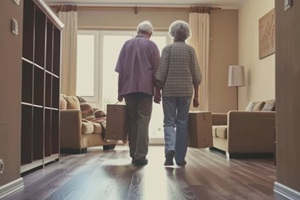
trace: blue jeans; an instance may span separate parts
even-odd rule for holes
[[[164,126],[165,148],[165,154],[171,150],[175,151],[175,160],[178,164],[184,162],[187,150],[187,142],[188,128],[189,110],[191,99],[191,97],[163,97],[163,102],[164,122]]]

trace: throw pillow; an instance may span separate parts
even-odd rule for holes
[[[265,104],[265,102],[263,101],[261,102],[257,102],[253,108],[252,112],[253,111],[261,111],[263,107]]]
[[[95,116],[97,118],[105,117],[106,115],[103,111],[96,108],[94,108]]]
[[[67,102],[67,109],[73,109],[80,110],[80,104],[78,98],[75,96],[64,96],[64,97]]]
[[[78,98],[80,103],[87,102],[85,99],[79,96],[76,97]]]
[[[275,99],[271,100],[265,101],[265,105],[263,107],[261,111],[274,111],[275,109]]]
[[[257,102],[249,102],[249,103],[246,108],[245,111],[253,111],[253,109],[255,105]]]
[[[60,97],[59,108],[62,110],[66,110],[67,108],[67,101],[64,99],[66,98]]]
[[[81,102],[83,103],[80,103],[80,107],[82,116],[83,119],[87,119],[87,120],[91,121],[95,119],[93,107],[89,104],[85,102]]]

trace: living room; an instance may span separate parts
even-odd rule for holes
[[[238,8],[223,9],[212,11],[210,17],[210,50],[209,61],[211,70],[208,74],[208,83],[211,87],[207,97],[206,109],[215,112],[224,112],[235,109],[244,110],[250,101],[256,101],[272,99],[276,99],[276,112],[283,112],[276,119],[277,143],[277,184],[275,189],[287,192],[290,196],[299,197],[300,188],[298,171],[299,167],[299,150],[297,129],[295,120],[299,117],[298,105],[296,103],[299,99],[299,94],[294,87],[298,82],[295,77],[299,75],[288,70],[286,72],[277,66],[274,53],[260,60],[259,55],[259,19],[277,6],[283,7],[283,2],[268,0],[263,1],[255,0],[244,0]],[[0,176],[0,192],[6,191],[7,185],[20,179],[20,127],[14,125],[20,123],[19,119],[13,122],[7,120],[15,118],[15,113],[20,113],[20,94],[14,91],[7,91],[5,86],[10,84],[12,88],[18,89],[21,85],[19,78],[10,77],[1,73],[0,77],[4,82],[1,87],[2,100],[0,124],[0,159],[5,160],[5,170]],[[183,20],[188,21],[188,12],[179,12],[163,13],[159,11],[151,13],[137,10],[137,14],[131,11],[96,11],[78,10],[78,29],[88,29],[99,27],[110,29],[117,27],[124,29],[133,29],[142,18],[149,18],[155,26],[162,30],[166,30],[169,24],[179,17]],[[246,86],[237,88],[227,87],[227,72],[230,64],[237,64],[245,66],[246,72]],[[3,59],[1,66],[18,66],[20,61],[11,61],[7,52],[14,52],[16,47],[13,42],[2,46],[10,49],[1,48]],[[286,13],[294,13],[299,7],[295,1],[291,9],[287,10]],[[12,76],[17,73],[15,67],[7,70]],[[290,85],[279,85],[286,80],[294,80]],[[300,69],[295,63],[290,63],[296,72]],[[276,49],[276,59],[282,62],[282,56],[278,56],[278,49]],[[285,100],[289,103],[289,114],[283,111],[287,109]],[[292,74],[286,74],[285,80],[280,76],[288,72]],[[6,44],[3,39],[1,30],[1,44]],[[280,95],[285,94],[285,99]],[[235,99],[238,93],[238,101]],[[294,43],[300,42],[295,39]],[[14,18],[21,18],[19,15]],[[5,72],[4,67],[0,68]],[[120,13],[125,13],[123,17]],[[290,86],[289,91],[286,87]]]

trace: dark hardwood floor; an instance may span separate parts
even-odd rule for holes
[[[4,198],[3,200],[101,200],[185,200],[194,200],[198,199],[205,200],[227,200],[231,199],[242,200],[267,200],[276,199],[273,193],[273,185],[276,179],[276,172],[273,159],[226,159],[225,155],[217,151],[213,151],[208,149],[197,149],[189,148],[186,159],[187,163],[185,167],[174,166],[170,167],[163,166],[164,160],[164,151],[163,146],[150,146],[148,156],[149,164],[143,167],[136,167],[131,164],[131,159],[128,152],[128,146],[119,145],[113,150],[103,151],[102,147],[90,148],[87,153],[76,155],[63,155],[59,162],[51,163],[43,169],[36,170],[28,174],[23,176],[25,187],[14,193]]]

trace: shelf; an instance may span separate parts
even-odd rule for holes
[[[56,154],[59,153],[59,148],[60,150],[59,145],[59,110],[52,110],[52,122],[51,120],[52,129],[51,127],[52,132],[51,130],[52,136],[51,134],[52,138],[52,154]]]
[[[46,33],[45,35],[46,29],[46,16],[36,5],[35,8],[35,29],[34,27],[35,32],[35,36],[34,40],[35,40],[34,44],[35,49],[34,50],[34,63],[38,64],[39,66],[44,67],[45,63],[45,39]]]
[[[21,130],[22,134],[21,135],[21,164],[24,164],[29,163],[33,161],[32,152],[32,145],[33,147],[32,139],[33,135],[32,134],[32,120],[33,122],[32,116],[33,114],[32,107],[27,105],[22,105],[21,110],[22,108],[22,113]]]
[[[51,98],[52,100],[52,77],[51,75],[46,73],[46,81],[45,96],[45,106],[47,107],[51,107],[52,105]]]
[[[21,106],[22,110],[21,139],[21,173],[25,172],[37,167],[43,167],[48,163],[59,159],[59,104],[60,86],[61,30],[63,25],[60,21],[44,1],[40,0],[24,0],[23,33],[23,45],[22,68],[22,97]]]
[[[44,164],[48,164],[48,163],[59,160],[59,154],[57,153],[58,154],[53,154],[50,156],[44,158]]]
[[[23,16],[23,57],[31,61],[33,61],[33,49],[34,25],[34,19],[35,21],[34,12],[34,4],[32,1],[28,0],[27,0],[25,1],[24,2],[24,6],[23,11],[24,9]]]
[[[52,82],[53,80],[52,85],[53,85],[52,92],[52,106],[53,108],[57,108],[58,110],[59,106],[60,90],[60,84],[59,80],[60,82],[59,78],[53,77],[52,78]]]
[[[43,159],[43,148],[44,130],[44,125],[43,120],[44,122],[43,110],[42,108],[38,108],[34,107],[33,110],[33,150],[33,160]]]
[[[22,173],[26,172],[35,168],[43,166],[44,161],[41,159],[40,160],[36,160],[30,163],[22,165],[21,167],[21,171],[20,169],[21,173]]]
[[[33,83],[34,93],[34,99],[33,103],[37,105],[43,105],[44,97],[44,71],[39,68],[35,67],[34,70],[34,79]]]
[[[32,97],[33,91],[32,87],[33,83],[33,65],[23,60],[22,63],[22,100],[23,102],[32,103]]]
[[[46,48],[47,46],[46,53],[46,70],[50,72],[52,72],[52,66],[53,62],[52,64],[53,58],[53,23],[52,25],[51,21],[47,20],[47,43]]]
[[[52,136],[51,138],[52,128],[51,124],[52,120],[52,115],[51,110],[46,109],[45,112],[45,138],[44,142],[45,156],[50,156],[52,151]]]
[[[54,44],[53,51],[53,68],[52,72],[56,75],[59,76],[60,72],[60,68],[61,56],[60,52],[61,46],[61,34],[59,29],[58,28],[54,28],[54,41],[53,46]]]

